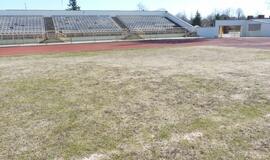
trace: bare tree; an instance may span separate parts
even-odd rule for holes
[[[164,8],[160,8],[156,10],[159,11],[163,11],[164,12],[168,10]]]
[[[143,11],[147,10],[146,6],[141,2],[140,1],[137,5],[137,7],[139,11]]]
[[[226,16],[231,17],[232,15],[232,10],[234,9],[228,8],[224,10],[222,14]]]
[[[177,17],[189,23],[190,23],[190,19],[188,19],[185,12],[180,12],[176,14],[176,18]]]
[[[212,26],[211,21],[208,20],[210,19],[204,18],[201,20],[201,27],[208,27]]]
[[[266,0],[266,4],[270,10],[270,0]]]
[[[237,19],[245,19],[245,16],[244,11],[240,8],[239,7],[236,11],[236,15]]]
[[[209,24],[209,26],[214,26],[215,24],[216,17],[217,13],[214,12],[214,13],[208,15],[206,19],[208,20]]]
[[[231,8],[229,8],[222,11],[219,11],[215,10],[210,14],[206,17],[202,19],[202,26],[204,27],[215,26],[215,21],[218,20],[227,20],[240,19],[244,19],[246,18],[244,12],[241,8],[239,8],[235,10]]]
[[[233,14],[233,9],[229,8],[227,9],[226,9],[222,11],[221,12],[216,14],[216,19],[219,20],[224,20],[235,19],[235,17],[233,17],[233,16],[232,12]]]

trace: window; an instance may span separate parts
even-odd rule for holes
[[[249,31],[260,31],[261,29],[261,24],[249,24],[248,32]]]

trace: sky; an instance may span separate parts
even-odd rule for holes
[[[137,3],[141,3],[149,10],[155,10],[164,9],[168,10],[171,14],[177,14],[178,12],[185,13],[189,18],[192,14],[193,16],[197,10],[203,15],[201,16],[206,16],[214,11],[220,11],[231,7],[234,11],[238,8],[242,8],[246,15],[254,15],[263,14],[269,16],[270,14],[270,4],[268,8],[266,1],[268,0],[78,0],[79,5],[80,5],[82,10],[137,10]],[[1,10],[10,9],[40,9],[57,10],[66,9],[67,7],[68,0],[2,0],[0,7]]]

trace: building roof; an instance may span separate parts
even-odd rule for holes
[[[252,21],[261,23],[265,23],[270,24],[270,19],[252,19]]]

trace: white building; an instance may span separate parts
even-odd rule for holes
[[[217,20],[215,24],[215,27],[198,27],[197,30],[197,34],[202,37],[210,38],[227,37],[270,37],[270,19],[252,19],[248,20]],[[225,33],[226,28],[234,28],[234,30],[226,31]]]

